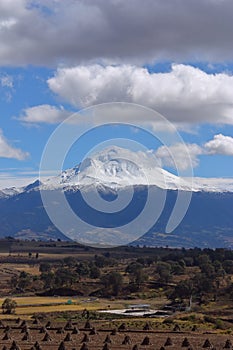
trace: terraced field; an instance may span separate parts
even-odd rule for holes
[[[10,265],[1,265],[0,270],[1,291],[4,294],[8,293],[11,289],[10,282],[13,276],[15,276],[19,275],[20,272],[14,267]]]
[[[155,350],[172,349],[170,350],[181,349],[197,350],[204,349],[232,349],[233,338],[231,335],[212,333],[205,334],[197,331],[183,332],[178,329],[171,331],[159,331],[150,328],[146,322],[141,329],[128,329],[123,323],[116,328],[108,329],[99,322],[95,322],[92,324],[88,321],[79,324],[75,322],[49,322],[51,321],[41,322],[36,319],[30,321],[26,321],[18,318],[19,319],[6,320],[0,323],[0,349],[9,350],[103,350],[125,350]]]

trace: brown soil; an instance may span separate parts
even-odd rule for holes
[[[225,334],[192,332],[160,332],[152,329],[147,331],[143,330],[128,329],[116,332],[116,334],[110,329],[103,329],[98,322],[91,322],[91,327],[94,328],[94,332],[90,329],[86,329],[83,322],[78,323],[74,322],[68,326],[66,322],[62,322],[56,323],[52,321],[50,326],[45,327],[47,322],[35,324],[31,321],[27,321],[23,326],[21,319],[19,324],[16,320],[4,320],[0,330],[0,350],[5,346],[7,350],[11,348],[13,341],[15,341],[21,350],[28,350],[32,348],[36,341],[39,343],[42,350],[58,350],[60,343],[64,340],[65,350],[80,350],[85,339],[88,350],[102,350],[107,339],[107,348],[111,350],[124,349],[126,350],[131,349],[137,344],[139,350],[158,350],[163,347],[173,350],[180,349],[189,349],[198,350],[202,349],[205,342],[210,345],[206,349],[223,349],[229,339],[233,344],[233,336]],[[125,338],[130,344],[123,345]],[[147,345],[148,339],[144,340],[147,336],[149,338],[149,345]],[[79,331],[77,335],[76,327]],[[142,345],[143,340],[146,345]]]

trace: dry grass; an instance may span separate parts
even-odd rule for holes
[[[50,304],[67,303],[67,302],[69,299],[69,297],[41,297],[34,296],[30,297],[17,297],[13,298],[17,303],[17,305],[22,306],[30,306],[46,304]],[[5,298],[0,298],[0,303],[2,303],[4,299]]]
[[[88,299],[68,297],[33,297],[18,297],[12,298],[17,302],[16,315],[25,315],[23,316],[31,315],[35,313],[44,313],[68,311],[82,311],[85,307],[89,310],[100,310],[109,309],[109,305],[113,309],[121,308],[125,308],[125,301],[118,300],[114,301],[104,300],[97,300],[91,301]],[[0,298],[0,306],[4,299],[5,298]],[[72,304],[68,304],[68,300],[72,300]],[[1,319],[3,315],[0,315]]]
[[[69,311],[82,311],[84,307],[80,305],[74,304],[70,305],[66,304],[67,305],[62,305],[56,306],[58,305],[40,306],[35,306],[21,307],[16,309],[16,315],[31,315],[35,313],[45,313]],[[93,306],[88,307],[89,310],[96,310],[97,308]]]
[[[20,272],[25,272],[30,274],[39,276],[40,275],[39,266],[40,265],[36,265],[32,266],[27,264],[10,264],[11,268],[12,268]],[[9,264],[8,265],[9,267]]]

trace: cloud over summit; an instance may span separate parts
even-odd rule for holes
[[[86,66],[79,66],[68,68],[59,68],[54,76],[48,80],[49,88],[62,99],[79,108],[83,108],[100,103],[120,101],[134,103],[152,108],[159,112],[172,122],[194,124],[200,123],[227,124],[233,124],[233,102],[232,98],[233,84],[233,77],[226,73],[212,74],[208,74],[200,69],[189,65],[179,64],[173,64],[170,71],[165,73],[151,73],[145,68],[138,67],[133,65],[109,66],[94,65]]]

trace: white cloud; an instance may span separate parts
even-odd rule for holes
[[[29,123],[44,123],[44,122],[49,124],[62,122],[62,121],[68,117],[71,113],[67,111],[62,107],[58,107],[49,105],[39,105],[37,106],[28,108],[24,110],[23,114],[19,119],[24,122]]]
[[[213,139],[207,142],[202,146],[195,144],[191,144],[177,143],[171,146],[162,146],[158,148],[155,152],[156,157],[160,160],[162,166],[167,166],[175,169],[186,170],[190,168],[190,164],[194,168],[199,165],[199,155],[224,155],[233,156],[233,137],[217,134],[219,135],[214,135]]]
[[[12,89],[13,87],[13,77],[7,74],[0,76],[0,84],[2,87],[6,87]]]
[[[105,102],[121,101],[139,104],[152,108],[159,112],[172,122],[177,123],[189,124],[202,123],[218,123],[233,124],[233,102],[232,98],[233,84],[233,76],[226,73],[213,74],[209,74],[197,68],[188,65],[178,64],[173,64],[170,72],[164,73],[150,73],[146,68],[142,68],[130,65],[112,66],[108,66],[104,67],[100,65],[82,66],[78,66],[70,68],[59,68],[54,76],[48,80],[48,84],[51,90],[65,100],[77,107],[85,107]]]
[[[59,95],[71,104],[81,107],[86,107],[98,103],[118,101],[132,101],[132,95],[130,90],[132,86],[134,75],[144,70],[141,68],[137,68],[133,66],[126,65],[114,67],[110,66],[90,65],[92,66],[80,66],[69,68],[58,68],[56,75],[48,80],[48,84],[51,90]]]
[[[233,156],[233,137],[227,136],[220,134],[216,135],[214,135],[214,138],[206,143],[205,144],[204,146],[206,150],[208,153],[209,154],[215,155],[216,154],[224,155]]]
[[[23,160],[27,158],[29,155],[29,153],[25,152],[24,153],[21,149],[13,147],[4,136],[2,131],[0,128],[0,157],[5,158],[10,158],[19,160]]]
[[[199,165],[199,161],[198,156],[202,154],[203,154],[203,149],[201,147],[196,144],[189,144],[177,143],[173,145],[168,147],[169,146],[163,146],[159,147],[155,153],[156,157],[161,160],[161,165],[164,166],[173,167],[171,168],[182,170],[180,171],[186,170],[190,168],[190,166],[194,168],[198,166]]]
[[[229,0],[216,1],[212,0],[148,0],[143,2],[139,0],[75,0],[58,1],[54,0],[39,0],[35,1],[27,0],[0,0],[0,65],[22,65],[31,64],[46,65],[61,62],[77,63],[98,61],[115,63],[124,62],[148,63],[157,60],[178,61],[191,60],[208,61],[213,62],[232,59],[232,52],[231,48],[233,25],[232,17],[233,7],[233,2]]]

